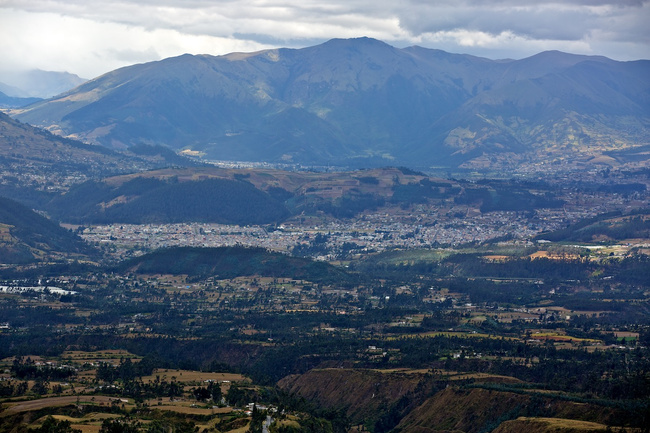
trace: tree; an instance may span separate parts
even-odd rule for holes
[[[136,421],[125,418],[118,419],[105,419],[102,423],[102,425],[100,429],[100,433],[139,433],[140,423]]]
[[[193,421],[177,420],[178,421],[169,420],[155,420],[147,425],[145,432],[148,433],[194,433],[198,432],[198,428]]]
[[[206,401],[210,396],[210,394],[207,388],[202,387],[198,387],[193,389],[193,393],[195,397],[198,401]]]
[[[70,421],[64,420],[59,421],[52,417],[53,416],[48,416],[40,427],[30,431],[33,433],[81,433],[81,430],[72,428]]]
[[[210,382],[207,389],[209,390],[211,398],[215,403],[219,403],[221,401],[222,397],[222,392],[219,383],[214,382]]]
[[[207,387],[199,387],[193,389],[193,393],[195,397],[198,401],[205,401],[211,398],[213,402],[218,403],[222,400],[222,394],[221,389],[219,384],[214,382],[210,382]]]
[[[96,379],[99,381],[103,381],[109,383],[115,382],[116,376],[116,369],[109,364],[104,362],[102,362],[99,366],[96,371]]]
[[[48,393],[49,387],[49,382],[45,380],[41,379],[37,379],[33,385],[31,389],[31,391],[35,393],[40,395],[44,395]]]
[[[252,412],[252,417],[248,432],[253,433],[263,433],[263,424],[266,418],[266,411],[262,411],[258,409],[254,404]]]

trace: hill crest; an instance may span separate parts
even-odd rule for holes
[[[86,244],[81,238],[19,203],[8,198],[0,197],[0,263],[24,264],[47,260],[60,260],[70,256],[78,258],[88,255],[96,254],[93,248]]]

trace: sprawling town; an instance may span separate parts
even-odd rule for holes
[[[427,204],[417,205],[405,210],[398,207],[385,208],[378,211],[368,211],[352,219],[344,220],[329,218],[307,219],[293,218],[281,224],[263,226],[249,225],[245,226],[210,223],[150,224],[120,224],[72,226],[86,241],[102,246],[116,258],[137,255],[160,248],[179,246],[214,247],[239,245],[257,247],[283,252],[292,252],[297,247],[311,244],[315,241],[325,244],[314,257],[326,260],[334,259],[342,248],[352,252],[380,252],[393,249],[456,247],[468,244],[477,244],[493,240],[506,240],[516,242],[529,242],[537,235],[562,228],[578,220],[617,210],[624,211],[641,207],[648,203],[647,194],[636,194],[633,198],[610,194],[566,192],[568,204],[558,209],[538,209],[532,214],[528,212],[502,211],[482,213],[477,209],[452,204],[447,207],[432,206]]]

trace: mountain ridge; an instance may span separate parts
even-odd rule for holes
[[[579,141],[581,155],[611,150],[611,141],[630,147],[647,142],[650,128],[650,61],[620,62],[598,56],[580,56],[554,51],[545,52],[520,60],[494,60],[419,47],[397,48],[370,38],[353,39],[335,39],[313,47],[297,49],[282,48],[249,53],[232,53],[221,56],[185,55],[114,70],[54,98],[13,112],[18,119],[94,143],[116,148],[127,148],[140,142],[165,145],[177,151],[194,150],[210,159],[343,165],[410,164],[451,166],[466,163],[481,155],[522,154],[574,137],[578,129],[591,139]],[[631,128],[621,128],[618,124],[625,118],[631,118]],[[457,127],[468,131],[459,141]],[[565,126],[571,118],[575,126]]]
[[[49,201],[55,196],[67,190],[72,186],[90,179],[96,179],[112,175],[137,172],[150,169],[166,167],[181,167],[198,166],[196,162],[174,152],[167,147],[143,144],[137,144],[129,148],[128,152],[119,152],[102,146],[83,143],[77,140],[62,137],[21,122],[0,112],[0,195],[16,200],[32,208],[42,208],[43,204]]]

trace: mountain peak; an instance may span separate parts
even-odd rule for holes
[[[344,44],[355,45],[359,44],[376,45],[389,46],[388,44],[382,41],[372,38],[365,36],[361,37],[351,38],[334,38],[327,41],[322,45],[331,44]]]
[[[342,49],[359,49],[366,48],[395,49],[394,47],[382,41],[368,37],[359,37],[357,38],[350,38],[346,39],[338,38],[331,39],[324,43],[315,47],[322,47]]]
[[[552,62],[556,64],[562,64],[566,66],[571,66],[580,62],[587,60],[605,62],[615,62],[607,57],[601,56],[577,55],[555,50],[547,50],[521,60],[523,62],[533,61],[538,62],[538,61],[545,62]]]

